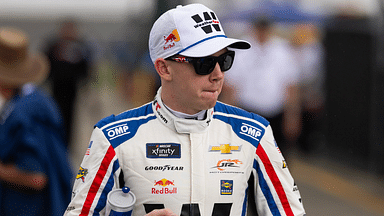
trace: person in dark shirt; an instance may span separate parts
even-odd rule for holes
[[[66,208],[71,196],[70,190],[72,173],[66,153],[63,123],[57,105],[51,96],[38,87],[38,84],[44,81],[48,75],[49,69],[49,62],[44,55],[30,53],[28,49],[29,45],[27,35],[23,31],[12,28],[0,28],[0,150],[0,215],[62,215]]]
[[[76,22],[72,20],[64,20],[61,24],[57,37],[55,37],[49,42],[45,51],[51,65],[51,69],[49,77],[49,80],[52,86],[52,92],[55,99],[58,103],[63,115],[67,136],[67,141],[70,142],[74,111],[74,106],[78,89],[79,82],[87,78],[90,66],[90,50],[85,41],[80,38]]]

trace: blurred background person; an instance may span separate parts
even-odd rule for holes
[[[292,48],[289,41],[275,34],[272,21],[264,17],[258,17],[253,20],[250,34],[244,38],[252,44],[251,51],[247,53],[240,51],[236,51],[236,60],[233,65],[231,72],[226,74],[227,79],[225,89],[222,93],[221,100],[230,104],[233,104],[252,112],[265,116],[270,122],[274,131],[275,139],[280,148],[284,151],[292,144],[296,142],[301,130],[300,115],[301,109],[300,105],[299,78],[299,69],[294,57]]]
[[[74,111],[74,107],[78,90],[79,84],[88,77],[91,64],[91,51],[84,39],[79,36],[78,24],[75,20],[67,19],[62,21],[57,35],[50,41],[48,41],[45,52],[49,59],[51,65],[51,69],[49,79],[52,89],[52,93],[62,112],[65,126],[67,142],[70,143],[72,130]]]
[[[29,43],[27,35],[23,31],[13,28],[0,28],[0,158],[0,215],[62,215],[70,200],[71,178],[72,173],[67,158],[61,117],[57,105],[51,97],[35,85],[44,81],[49,71],[49,63],[44,55],[29,53]]]
[[[311,23],[304,23],[295,25],[292,39],[292,43],[294,48],[294,56],[299,65],[300,73],[300,90],[302,110],[302,132],[298,139],[298,147],[302,152],[309,153],[324,145],[325,139],[323,124],[323,116],[325,101],[325,95],[324,84],[325,80],[324,61],[324,49],[321,43],[321,39],[318,27]]]

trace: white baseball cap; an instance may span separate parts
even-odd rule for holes
[[[201,4],[191,4],[184,6],[180,5],[173,9],[167,11],[158,18],[151,29],[149,37],[149,49],[152,62],[155,62],[157,58],[166,58],[178,54],[190,57],[202,57],[211,55],[226,47],[241,49],[247,49],[251,46],[249,42],[232,38],[228,38],[225,34],[219,20],[216,15],[212,10]]]

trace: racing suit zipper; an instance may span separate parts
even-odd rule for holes
[[[204,158],[204,152],[203,148],[202,143],[203,134],[195,133],[191,133],[190,136],[191,149],[190,158],[191,168],[190,172],[191,177],[190,188],[191,192],[189,214],[191,216],[200,216],[202,211],[204,207],[203,205],[205,196],[204,191],[205,191]]]

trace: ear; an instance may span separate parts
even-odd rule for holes
[[[155,67],[157,72],[161,78],[161,79],[168,80],[168,81],[171,80],[171,74],[169,70],[168,69],[169,66],[167,62],[162,58],[157,58],[155,62]]]

